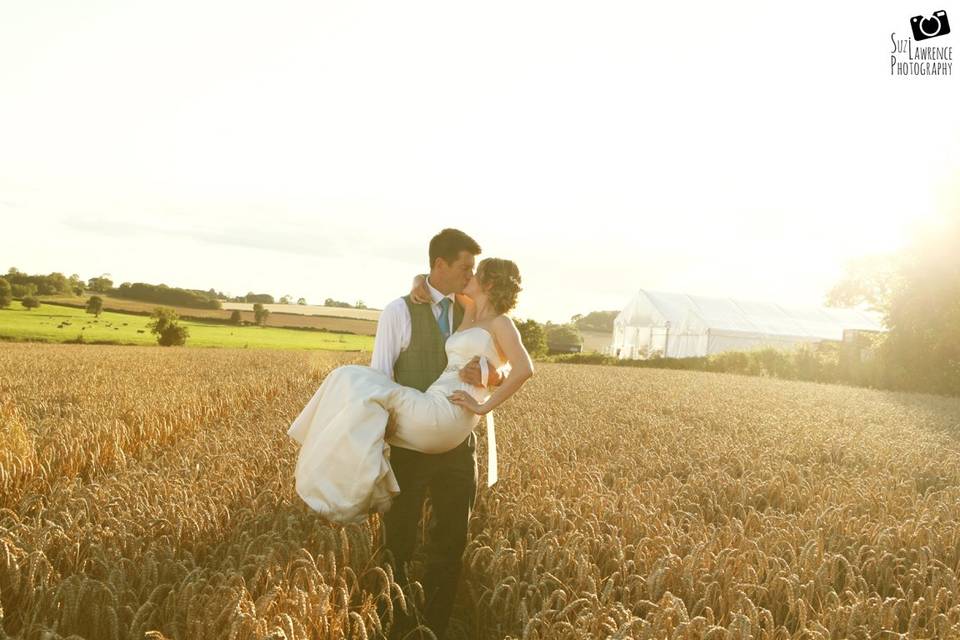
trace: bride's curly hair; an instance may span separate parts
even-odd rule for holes
[[[518,294],[522,290],[520,286],[521,282],[519,270],[516,264],[510,260],[495,258],[485,258],[478,263],[476,274],[479,283],[484,287],[490,285],[487,295],[496,312],[503,315],[513,309],[516,305]]]

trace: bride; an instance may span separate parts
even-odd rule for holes
[[[461,444],[479,422],[479,417],[488,413],[514,394],[533,374],[533,365],[513,322],[506,314],[514,307],[521,279],[516,265],[510,260],[487,258],[478,263],[476,274],[456,299],[465,308],[461,325],[446,341],[447,368],[425,392],[396,383],[378,369],[362,365],[339,366],[328,375],[286,433],[301,445],[295,471],[296,491],[309,506],[329,520],[343,524],[362,522],[371,512],[385,513],[400,489],[389,463],[390,444],[431,454],[446,452]],[[499,368],[509,363],[511,373],[491,395],[485,387],[476,387],[460,380],[458,370],[479,354]],[[385,430],[391,411],[395,417],[396,431],[385,440]],[[423,276],[415,280],[414,299],[423,297]]]

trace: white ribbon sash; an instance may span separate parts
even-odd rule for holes
[[[497,482],[497,454],[495,432],[493,412],[486,413],[487,446],[488,452],[488,477],[487,486],[490,487]]]
[[[486,413],[487,451],[488,460],[487,471],[487,486],[490,487],[497,482],[498,477],[497,470],[497,455],[494,418],[492,411]],[[486,358],[481,356],[480,361],[482,386],[486,387],[488,382],[489,374],[489,366]]]

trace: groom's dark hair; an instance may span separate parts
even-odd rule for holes
[[[481,248],[475,240],[460,230],[447,227],[432,238],[429,245],[430,268],[432,269],[438,257],[442,257],[448,264],[452,264],[458,257],[461,251],[467,251],[474,255],[481,254]]]

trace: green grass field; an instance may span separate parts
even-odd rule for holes
[[[157,345],[156,338],[147,327],[150,317],[113,312],[103,312],[99,319],[81,309],[47,304],[33,310],[25,310],[16,299],[8,308],[0,309],[0,339],[23,341],[72,342],[81,334],[85,342],[107,341],[118,344]],[[373,337],[365,336],[269,327],[223,325],[181,320],[180,323],[189,329],[186,347],[214,347],[339,350],[372,350]]]

